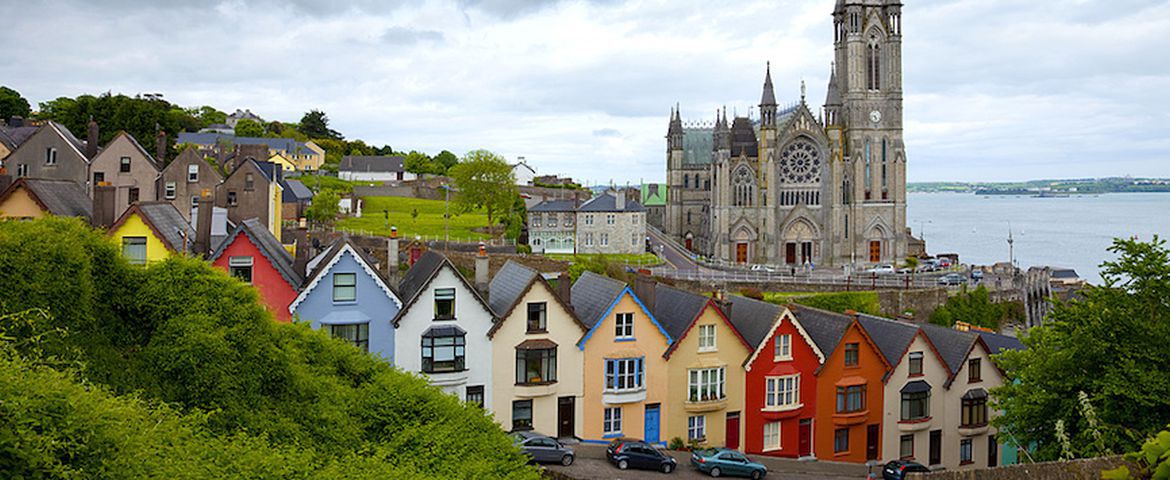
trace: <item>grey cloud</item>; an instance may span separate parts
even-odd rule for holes
[[[440,43],[444,41],[444,36],[442,32],[431,30],[417,30],[404,27],[395,26],[387,29],[381,37],[383,41],[391,45],[404,46],[412,45],[421,42],[425,42]]]

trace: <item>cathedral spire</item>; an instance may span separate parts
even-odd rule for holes
[[[668,131],[668,147],[673,150],[678,149],[682,149],[683,139],[684,133],[678,106],[676,104],[676,107],[672,108]]]
[[[772,106],[776,105],[776,101],[774,91],[773,84],[770,73],[770,62],[768,62],[766,68],[766,76],[763,88],[763,92],[760,106]]]

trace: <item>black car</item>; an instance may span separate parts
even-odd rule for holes
[[[511,434],[514,442],[524,452],[530,456],[533,462],[546,463],[559,463],[565,466],[571,465],[575,458],[574,451],[554,438],[534,432],[522,431]]]
[[[884,480],[904,480],[907,473],[930,473],[931,471],[928,467],[912,461],[904,460],[895,460],[889,462],[883,467],[882,474]]]
[[[641,440],[623,438],[612,441],[606,451],[607,460],[621,469],[633,468],[651,470],[657,470],[668,474],[674,471],[677,466],[676,460],[672,457],[663,453],[652,445]]]

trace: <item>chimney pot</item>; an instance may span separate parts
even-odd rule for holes
[[[557,282],[557,290],[559,295],[566,305],[571,305],[571,291],[572,283],[571,278],[568,272],[562,272],[558,275]]]
[[[490,264],[485,245],[482,241],[479,244],[479,250],[475,258],[475,283],[477,288],[483,293],[487,293],[489,282],[489,268]]]
[[[302,279],[306,277],[307,264],[311,255],[311,245],[309,241],[307,229],[303,226],[299,226],[295,231],[294,263],[293,264],[294,270]]]
[[[101,228],[109,228],[115,222],[115,216],[116,188],[108,185],[95,185],[94,190],[91,222],[94,227]]]
[[[203,195],[198,200],[196,219],[196,236],[192,253],[199,257],[206,257],[210,252],[211,247],[210,243],[213,218],[213,202],[210,196]]]
[[[99,127],[96,121],[91,118],[87,126],[88,127],[86,145],[86,153],[89,160],[91,160],[95,158],[98,152],[99,134]]]

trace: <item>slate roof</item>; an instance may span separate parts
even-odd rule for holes
[[[69,142],[85,157],[86,146],[86,142],[82,141],[75,136],[68,128],[61,124],[53,121],[49,121],[44,125],[53,127]]]
[[[1058,279],[1078,279],[1079,276],[1074,269],[1068,268],[1052,268],[1051,274],[1051,278]]]
[[[713,138],[713,128],[705,127],[692,127],[684,129],[683,146],[683,164],[690,165],[706,165],[711,164],[713,160],[712,155],[714,143]]]
[[[283,189],[282,198],[282,203],[293,203],[303,201],[311,200],[314,195],[312,191],[299,180],[283,180],[281,183]]]
[[[586,327],[591,328],[598,323],[609,308],[619,297],[626,287],[625,283],[586,270],[571,288],[571,303],[578,317]]]
[[[655,287],[655,300],[654,305],[646,305],[651,309],[654,316],[666,332],[674,339],[680,338],[697,318],[710,298],[658,283]]]
[[[576,210],[576,205],[574,200],[546,200],[527,210],[530,212],[572,212]]]
[[[110,228],[110,232],[116,231],[132,214],[136,213],[170,250],[177,252],[186,252],[190,251],[195,239],[196,232],[172,203],[163,201],[154,202],[139,202],[132,204]]]
[[[979,336],[987,346],[992,354],[996,354],[1006,350],[1023,350],[1026,348],[1018,338],[1004,335],[986,332],[978,332]]]
[[[741,154],[747,157],[757,157],[759,154],[759,149],[758,140],[753,122],[749,119],[745,117],[736,117],[733,121],[731,129],[732,140],[731,157],[739,157]]]
[[[344,248],[347,244],[357,255],[359,261],[364,262],[370,267],[370,271],[377,275],[382,282],[386,283],[379,272],[373,267],[376,263],[361,247],[355,244],[347,237],[343,237],[334,241],[326,251],[318,255],[311,260],[309,264],[310,271],[304,278],[303,285],[308,285],[325,271],[334,257],[336,257]]]
[[[607,192],[599,195],[582,204],[577,210],[581,212],[644,212],[645,208],[641,204],[636,201],[626,201],[623,209],[620,210],[616,208],[616,198],[612,192]],[[617,193],[623,195],[625,193]]]
[[[776,101],[773,84],[770,73],[770,63],[766,70],[766,76],[760,104],[763,105],[776,105]]]
[[[858,318],[861,325],[890,365],[896,365],[918,332],[918,326],[870,315],[861,314]]]
[[[950,374],[954,375],[961,367],[977,337],[975,333],[961,331],[937,325],[927,323],[920,325],[923,331],[939,353],[950,370]]]
[[[826,358],[833,352],[853,320],[850,316],[799,305],[793,305],[789,306],[800,325]]]
[[[496,315],[502,317],[512,310],[521,297],[538,275],[537,272],[516,262],[509,260],[496,274],[489,284],[489,305]]]
[[[244,221],[234,228],[230,235],[220,243],[209,259],[212,263],[222,256],[230,244],[242,233],[246,235],[270,263],[294,289],[298,289],[304,280],[293,268],[293,258],[283,246],[265,226],[255,217]]]
[[[400,156],[344,156],[339,165],[338,171],[365,172],[404,172],[404,157]]]
[[[400,283],[399,290],[402,296],[404,304],[410,304],[419,293],[434,276],[444,263],[449,263],[446,257],[432,250],[427,250],[420,257],[407,271]]]
[[[0,126],[0,141],[9,147],[13,151],[21,145],[39,129],[35,126],[7,127],[8,126]]]
[[[280,150],[294,154],[307,155],[317,153],[308,148],[306,144],[292,139],[282,138],[240,137],[229,134],[214,132],[201,132],[197,133],[187,132],[180,132],[176,141],[177,144],[188,143],[199,145],[214,145],[222,141],[238,145],[266,145],[273,150]]]
[[[91,219],[92,209],[92,201],[81,186],[72,181],[66,180],[27,178],[19,178],[0,195],[0,200],[5,199],[20,187],[26,188],[33,197],[36,202],[52,215],[59,216],[79,217],[87,219]]]
[[[732,295],[727,298],[731,301],[730,321],[744,339],[749,343],[749,347],[753,350],[757,349],[767,336],[776,319],[783,312],[783,307],[778,305],[745,297]]]

